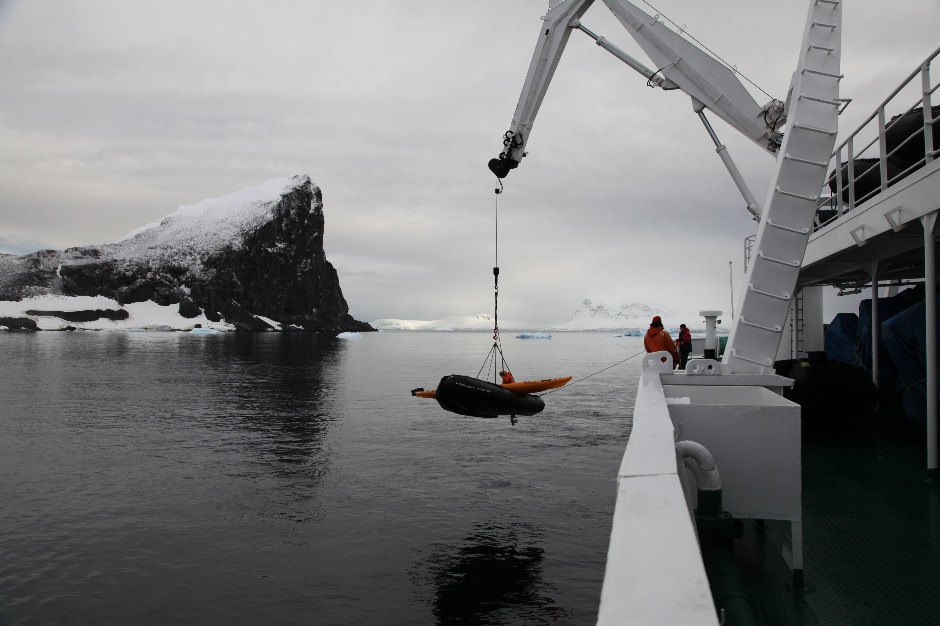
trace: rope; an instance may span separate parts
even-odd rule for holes
[[[500,361],[502,365],[502,370],[512,373],[511,371],[501,349],[501,346],[499,342],[494,342],[494,343],[484,360],[483,364],[477,374],[478,379],[485,368],[486,369],[492,357],[492,359],[494,370],[494,382],[498,374],[495,356],[497,352],[500,357]]]
[[[634,358],[647,352],[644,350],[628,357],[620,362],[616,363],[568,384],[563,387],[561,387],[547,391],[541,394],[538,394],[540,397],[558,391],[567,389],[574,385],[594,376]]]

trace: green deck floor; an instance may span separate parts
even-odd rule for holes
[[[745,536],[735,542],[735,552],[764,625],[839,624],[916,626],[922,624],[940,625],[940,483],[926,481],[926,445],[923,436],[881,427],[854,441],[805,442],[803,452],[803,518],[805,589],[792,589],[789,570],[781,555],[789,541],[789,523],[766,522],[763,527],[745,519]]]

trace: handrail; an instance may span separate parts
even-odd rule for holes
[[[939,120],[933,117],[931,95],[940,87],[940,83],[933,85],[930,80],[930,66],[932,61],[940,55],[940,48],[937,48],[891,92],[865,120],[835,148],[830,158],[834,173],[827,177],[817,205],[817,214],[814,220],[814,231],[834,222],[850,211],[870,200],[889,187],[932,161],[940,153],[933,144],[932,133],[933,127]],[[886,124],[886,108],[920,74],[922,79],[921,97]],[[896,143],[892,137],[892,150],[887,149],[888,135],[903,118],[913,112],[919,105],[924,112],[923,121],[908,135]],[[923,136],[924,152],[919,160],[910,160],[917,155],[910,155],[901,162],[906,147],[908,152],[913,148],[912,140],[919,136]],[[869,129],[875,120],[878,126],[876,136],[859,149],[854,144],[860,133]],[[861,171],[857,171],[857,159],[863,157],[875,161]],[[874,188],[857,192],[856,188],[863,179]],[[877,145],[877,155],[864,156],[870,148]],[[830,190],[829,181],[835,178],[835,191]],[[846,161],[842,160],[844,150]]]
[[[934,52],[925,59],[926,60],[904,80],[902,82],[899,87],[878,106],[873,114],[862,123],[850,136],[851,137],[856,135],[878,115],[878,111],[883,108],[911,81],[921,72],[924,65],[929,65],[932,60],[940,54],[940,46]],[[834,154],[838,153],[847,143],[848,139],[835,149]]]
[[[676,434],[669,412],[660,376],[672,372],[672,361],[667,351],[644,355],[633,415],[633,424],[618,475],[617,493],[608,555],[597,622],[599,626],[622,625],[628,615],[632,624],[699,624],[703,626],[719,626],[694,525],[680,476],[684,475],[684,465],[680,466],[675,451]]]

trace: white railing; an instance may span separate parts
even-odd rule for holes
[[[933,129],[940,117],[934,115],[934,108],[940,114],[940,107],[931,106],[931,96],[940,84],[932,84],[930,76],[930,64],[940,53],[939,47],[892,92],[866,120],[834,150],[830,163],[830,175],[820,197],[814,224],[815,230],[836,220],[861,205],[918,169],[933,161],[939,151],[933,141]],[[898,105],[899,96],[907,87],[915,85],[920,77],[920,96],[907,108],[886,122],[887,110]]]
[[[597,623],[602,626],[628,624],[683,626],[701,625],[717,626],[718,622],[693,522],[680,478],[675,447],[675,432],[668,410],[660,375],[671,371],[671,359],[666,352],[645,355],[634,408],[633,425],[618,476],[618,490],[606,568]]]

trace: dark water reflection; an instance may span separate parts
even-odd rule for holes
[[[329,424],[339,416],[327,401],[333,384],[341,369],[342,343],[329,337],[304,333],[299,335],[281,334],[272,339],[267,335],[236,334],[229,345],[221,342],[208,343],[204,354],[206,367],[214,384],[206,390],[208,397],[200,412],[204,415],[209,407],[227,422],[226,427],[242,429],[259,435],[258,451],[268,453],[271,460],[278,462],[273,469],[280,474],[322,474],[330,462],[322,444]]]
[[[550,588],[543,579],[541,569],[544,552],[541,533],[529,524],[519,523],[507,527],[496,525],[480,525],[457,546],[440,546],[425,564],[434,588],[433,612],[438,624],[449,625],[482,626],[506,624],[521,619],[523,623],[534,625],[571,623],[568,614],[549,596]]]
[[[309,334],[237,334],[196,336],[180,333],[0,333],[0,625],[314,624],[321,625],[452,624],[590,624],[595,620],[613,506],[616,470],[626,439],[635,370],[611,371],[552,398],[543,413],[512,428],[507,421],[460,418],[410,396],[408,389],[431,385],[445,373],[476,371],[491,342],[487,333],[372,333],[352,342]],[[600,335],[573,335],[512,346],[513,370],[548,375],[587,374],[639,349]]]

